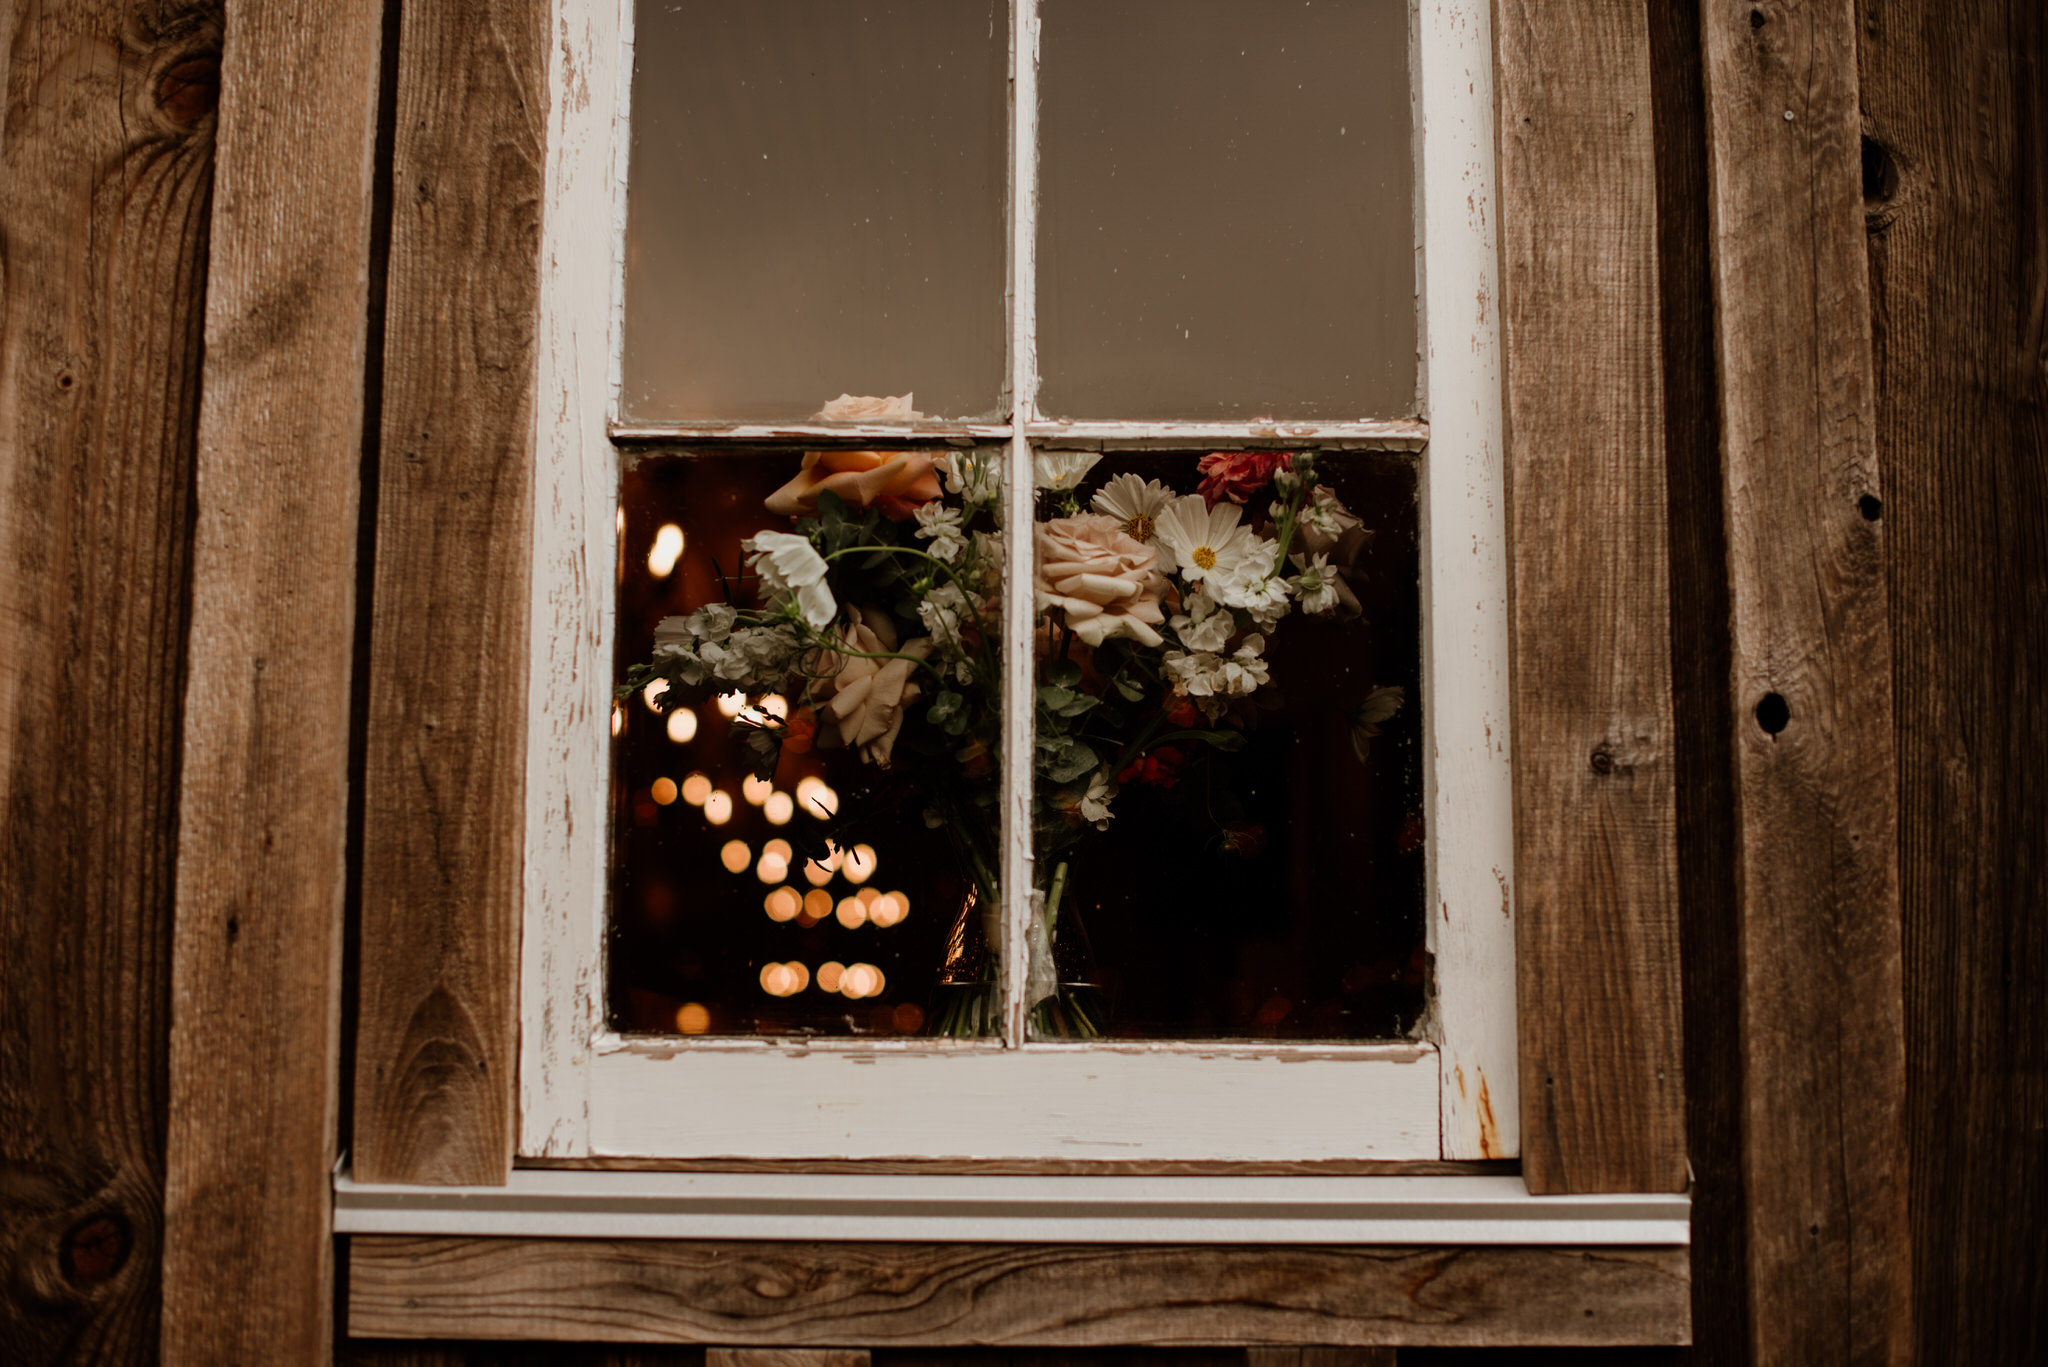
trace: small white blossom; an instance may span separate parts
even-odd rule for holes
[[[1087,790],[1080,798],[1079,809],[1082,819],[1093,824],[1097,830],[1106,830],[1111,819],[1110,804],[1120,790],[1112,781],[1106,767],[1091,776]]]
[[[1307,557],[1298,553],[1291,558],[1299,573],[1289,581],[1299,599],[1303,611],[1311,615],[1325,615],[1335,610],[1340,603],[1335,572],[1328,566],[1326,553],[1316,553]]]
[[[1329,486],[1317,485],[1299,511],[1297,526],[1306,549],[1327,551],[1351,529],[1362,525],[1360,519],[1346,509]]]
[[[742,544],[763,584],[778,598],[793,597],[803,620],[814,629],[821,630],[834,620],[838,608],[826,578],[828,565],[805,537],[792,533],[762,532]]]
[[[1189,651],[1208,652],[1220,651],[1228,641],[1235,628],[1233,613],[1221,609],[1207,594],[1197,590],[1186,600],[1187,612],[1173,617],[1170,623],[1183,646]]]
[[[918,604],[918,614],[941,659],[953,664],[955,676],[962,683],[972,683],[974,672],[961,637],[961,621],[976,606],[958,586],[950,583],[932,589]]]
[[[996,461],[978,452],[970,453],[947,453],[938,457],[933,464],[943,473],[947,492],[961,496],[965,505],[972,506],[988,503],[997,497],[999,489]]]
[[[1212,708],[1206,700],[1247,696],[1271,680],[1267,666],[1261,657],[1265,642],[1261,635],[1254,634],[1246,638],[1230,657],[1207,651],[1188,653],[1169,651],[1163,656],[1167,674],[1174,680],[1176,691],[1204,703],[1204,710],[1213,717],[1221,711],[1220,707]]]
[[[1247,610],[1261,630],[1271,630],[1289,610],[1288,585],[1285,581],[1269,573],[1270,563],[1262,560],[1248,565],[1236,575],[1215,586],[1216,597],[1229,605]],[[1261,543],[1270,549],[1273,543]]]
[[[916,508],[915,517],[918,524],[916,537],[931,540],[931,555],[948,564],[956,564],[967,545],[960,510],[946,506],[934,500]]]

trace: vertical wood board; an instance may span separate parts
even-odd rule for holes
[[[1873,424],[1868,278],[1860,182],[1860,123],[1853,0],[1757,5],[1714,0],[1703,11],[1718,360],[1734,652],[1730,692],[1736,780],[1744,1146],[1752,1353],[1758,1363],[1904,1362],[1911,1355],[1902,1103],[1904,1074],[1889,627],[1881,522],[1865,517],[1863,499],[1880,499]]]
[[[1686,1184],[1678,969],[1675,778],[1656,172],[1648,35],[1640,6],[1496,3],[1514,692],[1514,768],[1524,1177],[1533,1193],[1682,1190]]]
[[[1881,520],[1887,545],[1898,767],[1915,1332],[1921,1362],[2025,1362],[2048,1356],[2048,967],[2048,367],[2048,10],[2034,0],[1981,0],[1940,6],[1863,0],[1857,10],[1865,137],[1864,209],[1869,235]]]
[[[339,0],[310,18],[295,5],[249,0],[229,13],[224,42],[200,414],[192,609],[173,948],[163,1338],[166,1362],[322,1362],[330,1355],[333,1284],[328,1191],[335,1139],[349,697],[371,188],[382,12],[375,0]]]
[[[0,79],[8,115],[0,135],[0,1269],[0,1355],[15,1362],[155,1363],[157,1349],[172,898],[192,508],[220,20],[214,3],[160,6],[105,2],[0,7]]]
[[[502,1183],[512,1151],[518,1008],[516,973],[524,856],[524,779],[539,229],[548,92],[545,12],[530,4],[403,7],[400,38],[367,741],[353,1168],[362,1181]]]

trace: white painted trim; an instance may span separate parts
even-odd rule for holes
[[[535,448],[536,471],[526,794],[527,850],[521,970],[522,1014],[518,1152],[529,1156],[575,1156],[587,1152],[590,1042],[599,1023],[598,958],[605,905],[609,684],[614,608],[613,524],[617,493],[616,462],[606,429],[615,387],[610,320],[589,301],[614,299],[620,241],[617,207],[625,143],[616,137],[623,99],[621,15],[630,23],[630,0],[554,0],[551,13],[549,137],[543,220]]]
[[[1418,451],[1430,440],[1428,423],[1415,419],[1362,419],[1344,422],[1141,422],[1033,420],[1026,428],[1027,435],[1040,445],[1122,448],[1135,446],[1189,449],[1216,443],[1244,443]]]
[[[678,1042],[665,1057],[630,1050],[593,1058],[590,1151],[595,1154],[776,1158],[1120,1159],[1254,1161],[1435,1158],[1438,1152],[1438,1063],[1431,1046],[1364,1045],[1289,1057],[1254,1049],[1177,1053],[1073,1047],[1013,1049],[928,1047],[918,1051],[732,1050]]]
[[[1031,833],[1036,683],[1034,576],[1034,456],[1025,429],[1035,418],[1038,377],[1036,347],[1037,84],[1040,34],[1036,0],[1011,0],[1011,96],[1009,288],[1011,420],[1016,426],[1008,451],[1002,502],[1005,535],[1003,676],[1002,841],[998,875],[1003,897],[999,953],[1002,1039],[1013,1048],[1024,1042],[1034,856]]]
[[[1424,719],[1429,735],[1426,791],[1430,945],[1437,957],[1433,1034],[1443,1050],[1444,1157],[1453,1159],[1510,1157],[1520,1153],[1515,1002],[1506,553],[1494,180],[1492,66],[1489,7],[1484,0],[1437,0],[1418,9],[1417,46],[1424,224],[1423,306],[1430,442],[1423,464]]]
[[[1683,1195],[1530,1196],[1515,1176],[1242,1177],[1238,1176],[899,1176],[619,1172],[518,1169],[504,1187],[401,1187],[355,1183],[345,1171],[335,1175],[334,1225],[336,1233],[479,1237],[964,1241],[1091,1243],[1354,1245],[1684,1246],[1689,1243],[1690,1199]]]
[[[621,443],[760,442],[816,441],[971,442],[1008,441],[1013,433],[1009,423],[988,424],[929,422],[896,424],[832,423],[675,422],[671,423],[613,423],[609,430],[612,441]]]

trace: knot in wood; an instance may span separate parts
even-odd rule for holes
[[[78,1222],[64,1235],[60,1247],[60,1266],[66,1280],[81,1288],[95,1287],[113,1278],[125,1265],[132,1243],[132,1230],[127,1220],[115,1212],[102,1212]]]

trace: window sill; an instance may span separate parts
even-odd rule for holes
[[[1681,1246],[1689,1244],[1690,1197],[1682,1194],[1530,1196],[1517,1176],[936,1176],[515,1170],[505,1187],[407,1186],[356,1183],[342,1167],[334,1178],[336,1234],[696,1240],[789,1240],[1218,1245]]]

